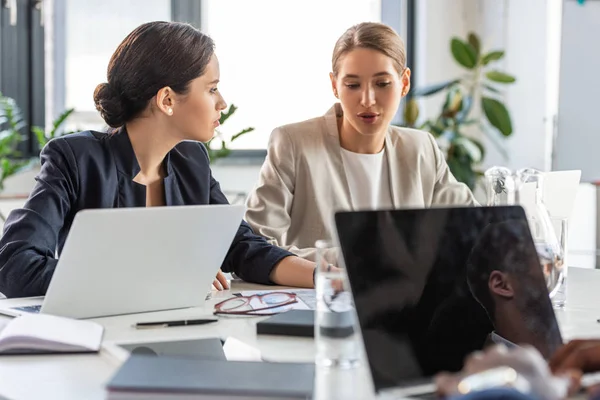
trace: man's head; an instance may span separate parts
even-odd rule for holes
[[[547,358],[550,357],[562,341],[543,275],[538,254],[530,234],[527,222],[523,220],[509,220],[500,223],[490,224],[485,228],[472,249],[467,264],[467,278],[470,289],[474,296],[485,309],[498,334],[515,344],[531,344]]]
[[[541,289],[543,295],[548,296],[544,288],[538,256],[532,241],[527,222],[522,220],[511,220],[498,223],[490,224],[485,228],[473,247],[467,262],[467,279],[471,292],[486,310],[491,320],[495,322],[495,314],[499,306],[511,303],[522,311],[534,312],[531,307],[537,307],[532,299],[537,299]]]

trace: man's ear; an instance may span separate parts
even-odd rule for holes
[[[491,293],[504,298],[514,298],[514,289],[512,284],[510,280],[506,274],[500,271],[494,270],[490,275],[488,282],[488,287]]]

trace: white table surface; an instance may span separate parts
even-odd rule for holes
[[[260,335],[256,335],[255,323],[265,317],[222,317],[219,322],[207,325],[143,330],[136,330],[132,326],[135,322],[203,316],[211,313],[214,303],[231,295],[229,291],[215,293],[202,308],[167,311],[94,319],[106,328],[103,349],[99,354],[87,355],[0,356],[0,395],[12,399],[105,399],[105,385],[129,354],[116,344],[178,340],[209,337],[219,337],[223,339],[234,337],[260,350],[265,360],[280,361],[313,362],[315,353],[313,339]],[[556,312],[565,341],[577,337],[600,337],[600,325],[597,321],[600,317],[600,270],[593,270],[573,268],[569,270],[567,308]],[[372,383],[364,361],[362,366],[353,370],[330,372],[318,369],[316,376],[316,399],[367,399],[373,397]],[[233,291],[275,288],[234,282]],[[7,299],[0,302],[22,304],[24,299]]]

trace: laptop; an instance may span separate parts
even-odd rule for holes
[[[243,205],[200,205],[168,207],[103,209],[91,209],[80,211],[75,217],[45,297],[41,299],[24,299],[22,307],[17,306],[0,310],[2,314],[18,315],[24,312],[38,312],[73,318],[88,318],[191,307],[202,305],[213,281],[229,249],[242,220],[245,209]]]
[[[343,212],[335,214],[337,236],[354,299],[363,342],[374,386],[380,397],[391,398],[426,394],[429,399],[435,388],[432,378],[441,371],[455,372],[462,369],[465,357],[499,337],[507,343],[532,344],[548,358],[563,342],[549,297],[547,287],[523,209],[519,206],[494,207],[444,208]],[[498,300],[496,288],[491,292],[492,282],[485,266],[497,264],[512,268],[514,295],[510,302]],[[533,318],[521,318],[523,309],[535,313]]]

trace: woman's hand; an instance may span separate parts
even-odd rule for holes
[[[224,274],[221,270],[219,270],[213,283],[213,287],[217,290],[222,291],[220,290],[225,290],[229,289],[229,285],[227,280]]]

